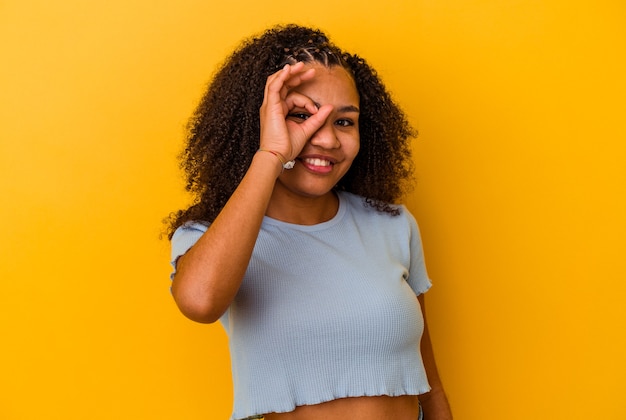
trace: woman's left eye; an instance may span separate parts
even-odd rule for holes
[[[340,119],[335,122],[335,124],[344,127],[349,127],[354,125],[354,123],[352,120],[346,119]]]

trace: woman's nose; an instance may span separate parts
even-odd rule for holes
[[[331,149],[339,147],[340,143],[333,126],[331,122],[326,122],[323,126],[318,129],[313,135],[310,140],[311,144],[320,147],[327,149]]]

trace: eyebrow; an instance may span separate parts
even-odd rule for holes
[[[360,113],[360,112],[359,108],[353,105],[345,105],[347,106],[340,107],[338,110],[338,112],[343,113],[347,112],[351,112]],[[322,105],[314,101],[314,105],[319,109],[321,106]]]
[[[351,112],[360,113],[360,111],[358,107],[352,105],[349,105],[339,108],[339,112]]]

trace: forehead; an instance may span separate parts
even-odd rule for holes
[[[326,103],[358,106],[359,102],[359,97],[355,82],[351,74],[344,68],[338,65],[329,67],[319,64],[307,64],[306,67],[315,69],[315,76],[299,85],[295,90],[300,92],[323,104]]]

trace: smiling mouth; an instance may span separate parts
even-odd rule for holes
[[[332,165],[332,162],[328,160],[316,158],[305,158],[301,160],[305,163],[312,166],[321,167],[328,167]]]

